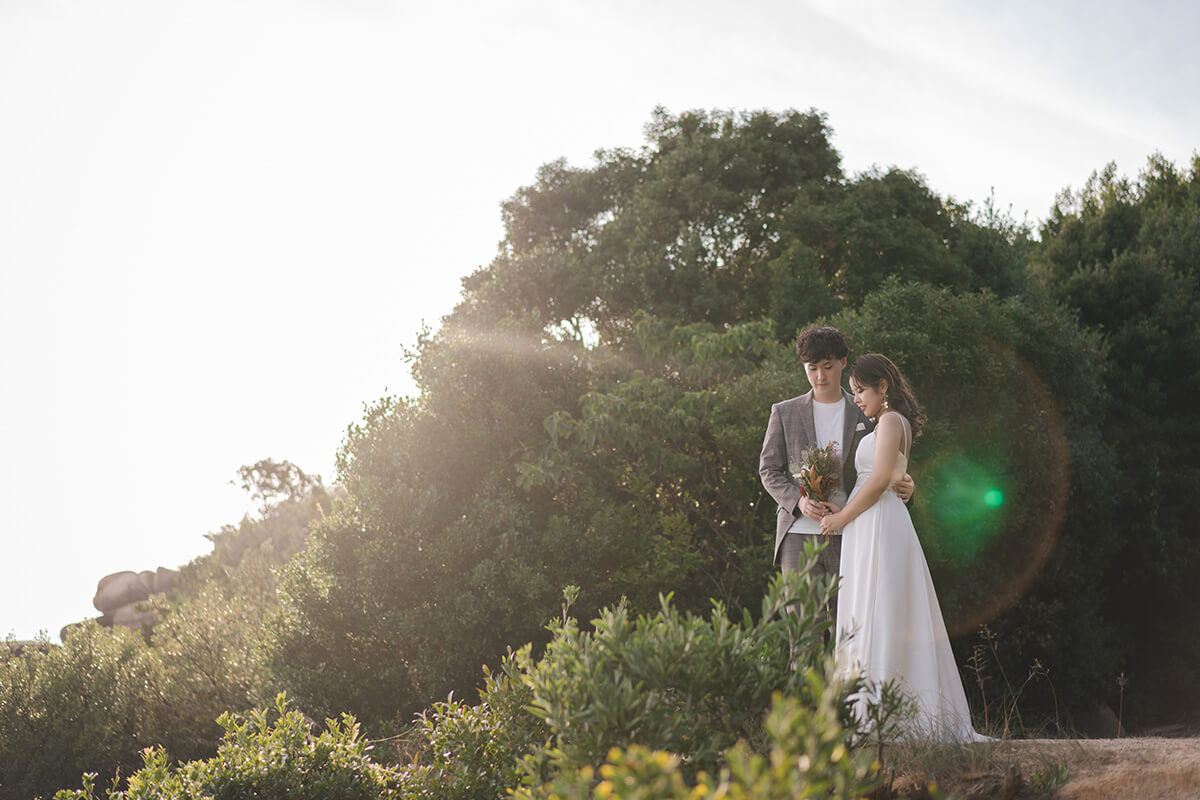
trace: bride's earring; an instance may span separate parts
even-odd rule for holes
[[[890,409],[889,403],[886,395],[883,396],[883,401],[882,403],[883,409],[887,410]]]

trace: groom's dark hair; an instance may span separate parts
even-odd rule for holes
[[[842,332],[832,327],[823,326],[807,329],[798,334],[796,345],[796,352],[802,362],[807,363],[813,363],[827,359],[837,360],[844,359],[848,356],[848,347]]]

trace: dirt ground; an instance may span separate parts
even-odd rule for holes
[[[1124,738],[1096,740],[1033,740],[1010,743],[1022,765],[1023,776],[1027,784],[1031,776],[1046,774],[1046,761],[1065,764],[1068,781],[1045,795],[1064,800],[1135,798],[1139,800],[1197,800],[1200,796],[1200,738]]]
[[[895,796],[928,797],[918,788],[931,778],[946,795],[963,800],[1031,800],[1038,798],[1057,800],[1200,800],[1200,738],[1135,737],[1118,739],[1053,739],[1015,740],[965,747],[961,753],[949,757],[943,752],[934,757],[916,755],[902,772],[919,779],[917,784],[900,779]]]

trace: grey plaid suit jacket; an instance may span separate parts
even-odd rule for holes
[[[812,390],[805,394],[773,405],[760,456],[759,473],[764,488],[778,504],[774,556],[776,560],[785,535],[797,516],[797,506],[801,498],[800,488],[791,475],[789,467],[793,463],[798,462],[802,451],[817,445],[812,405]],[[841,452],[843,460],[842,488],[848,493],[855,483],[857,476],[854,466],[854,457],[859,442],[873,427],[854,403],[851,396],[843,390],[843,395],[846,408]]]

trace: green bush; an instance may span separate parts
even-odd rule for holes
[[[562,772],[537,788],[521,788],[514,793],[515,800],[586,800],[608,798],[615,800],[792,800],[799,798],[862,798],[878,786],[878,765],[867,753],[851,750],[851,734],[839,721],[837,692],[826,685],[817,670],[805,671],[806,694],[817,699],[815,706],[775,694],[765,728],[770,748],[767,756],[757,754],[743,741],[726,752],[726,766],[718,773],[700,772],[693,781],[688,779],[683,757],[641,745],[611,749],[604,764],[597,769],[587,765]]]
[[[168,611],[150,634],[151,645],[162,664],[164,676],[162,691],[165,704],[170,710],[169,721],[156,744],[162,745],[178,759],[195,759],[212,755],[221,737],[221,727],[215,722],[224,711],[243,712],[269,702],[273,695],[270,677],[265,667],[262,631],[266,618],[276,607],[213,581],[206,584],[194,595]],[[261,557],[256,554],[246,556],[241,566],[242,571]]]
[[[724,751],[740,740],[759,750],[767,745],[762,722],[776,692],[789,694],[812,709],[826,702],[822,691],[813,692],[812,675],[824,668],[824,623],[815,615],[834,588],[805,570],[797,575],[780,576],[771,584],[758,621],[746,614],[732,622],[718,604],[708,618],[679,612],[665,597],[657,614],[632,618],[624,606],[603,610],[590,631],[583,631],[567,612],[576,592],[569,586],[562,620],[549,626],[555,635],[540,660],[534,660],[529,645],[507,656],[498,675],[489,675],[479,704],[473,707],[456,700],[437,704],[419,718],[419,738],[413,763],[401,771],[400,785],[405,798],[499,798],[516,785],[537,786],[558,776],[598,767],[612,748],[635,745],[673,751],[686,759],[686,774],[721,768]],[[798,616],[784,610],[794,601],[802,611]]]
[[[22,655],[0,662],[0,797],[25,799],[75,782],[83,771],[109,775],[118,770],[127,773],[138,764],[137,751],[157,741],[166,720],[163,693],[164,680],[161,660],[138,633],[122,628],[108,630],[90,621],[76,627],[62,647],[27,648]]]
[[[531,648],[527,646],[505,658],[497,675],[485,670],[485,685],[478,704],[473,706],[453,699],[437,703],[418,716],[415,747],[410,764],[401,770],[401,795],[412,800],[485,800],[504,797],[507,789],[517,785],[520,778],[520,762],[523,757],[541,746],[548,736],[548,728],[528,710],[533,693],[522,677],[531,669]]]
[[[289,464],[266,460],[240,471],[247,485],[263,503],[260,519],[249,517],[213,536],[214,550],[182,568],[179,582],[168,595],[146,602],[159,618],[154,625],[136,633],[120,626],[108,629],[89,621],[69,628],[62,648],[46,644],[0,663],[0,798],[25,798],[74,783],[82,772],[94,772],[107,779],[118,772],[128,774],[142,762],[138,752],[151,745],[162,745],[177,758],[192,759],[214,755],[223,731],[215,721],[224,711],[243,712],[270,701],[276,692],[263,660],[264,622],[277,609],[275,567],[306,538],[309,524],[332,498],[316,481]]]
[[[327,730],[315,735],[308,720],[296,710],[289,710],[284,695],[278,696],[274,715],[261,708],[244,717],[225,714],[219,721],[225,733],[215,758],[172,766],[164,749],[151,747],[143,752],[143,768],[130,776],[126,790],[109,789],[106,800],[146,800],[164,798],[183,800],[241,800],[246,797],[267,800],[330,800],[379,800],[397,797],[394,773],[370,760],[369,747],[352,716],[326,722]],[[82,789],[58,791],[54,800],[96,800],[92,775],[87,775]]]
[[[818,613],[835,588],[811,575],[811,563],[799,574],[779,575],[771,584],[757,621],[747,611],[739,621],[731,621],[718,602],[708,618],[678,612],[665,597],[658,613],[632,618],[623,605],[603,611],[591,631],[582,631],[570,617],[554,627],[554,636],[541,660],[525,670],[524,681],[532,691],[531,711],[547,725],[551,735],[549,746],[526,758],[526,772],[535,779],[584,765],[598,766],[610,749],[639,743],[685,756],[690,770],[717,769],[722,753],[740,739],[762,743],[762,720],[777,691],[813,703],[804,674],[821,666],[826,651],[822,637],[828,625]],[[789,603],[796,603],[799,614],[786,612]]]
[[[620,796],[656,797],[664,769],[673,787],[704,770],[713,775],[728,764],[726,778],[773,791],[826,791],[868,786],[873,772],[848,749],[857,731],[846,725],[845,695],[857,687],[828,688],[819,677],[829,654],[822,637],[828,625],[817,616],[835,588],[806,570],[773,580],[757,621],[747,614],[732,622],[718,603],[708,618],[678,612],[665,597],[657,614],[632,618],[623,606],[603,611],[591,632],[583,632],[563,607],[563,619],[550,626],[554,636],[541,659],[534,661],[531,645],[510,653],[496,673],[487,672],[478,706],[449,699],[419,715],[412,763],[395,771],[375,763],[354,719],[347,714],[320,733],[279,694],[274,711],[257,710],[244,717],[226,713],[217,721],[225,733],[214,757],[173,765],[163,747],[147,748],[125,788],[112,787],[103,794],[109,800],[140,800],[144,798],[389,798],[487,800],[517,789],[520,797],[535,797],[550,783],[582,787],[599,768],[646,782],[645,793]],[[95,772],[87,773],[81,789],[58,791],[54,800],[96,800]],[[628,757],[600,767],[612,748],[631,748]],[[669,749],[678,755],[671,761],[637,748]],[[753,754],[772,747],[771,760]],[[763,729],[763,717],[772,706],[776,709]]]

